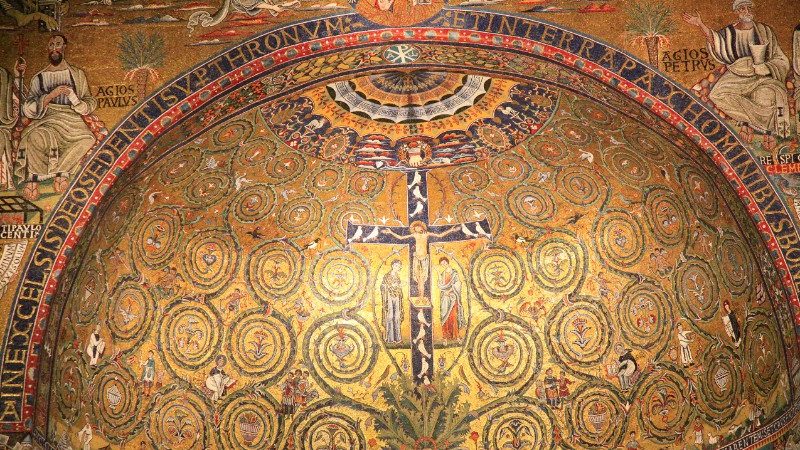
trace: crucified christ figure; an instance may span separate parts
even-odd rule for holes
[[[413,253],[412,268],[412,277],[417,285],[419,297],[424,297],[426,284],[428,280],[430,270],[429,239],[431,237],[442,238],[458,231],[458,227],[454,227],[440,233],[430,233],[425,223],[421,221],[414,221],[409,225],[410,235],[401,236],[389,229],[383,229],[382,233],[390,235],[399,240],[407,240],[413,238],[415,242],[415,248]]]

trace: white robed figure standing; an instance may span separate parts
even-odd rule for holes
[[[91,450],[91,442],[93,438],[93,431],[92,426],[89,419],[89,415],[85,413],[85,425],[78,433],[78,437],[82,450]]]
[[[690,346],[692,341],[689,336],[692,334],[692,330],[685,330],[682,324],[678,322],[677,329],[678,338],[680,349],[680,356],[681,362],[684,367],[688,367],[694,364],[694,361]]]
[[[17,175],[30,182],[36,182],[56,177],[66,180],[75,169],[81,159],[94,145],[96,138],[82,117],[90,114],[97,108],[97,100],[91,95],[88,82],[84,71],[67,63],[64,58],[68,40],[62,35],[56,34],[49,39],[48,48],[50,65],[35,75],[31,81],[29,94],[23,106],[23,114],[32,121],[23,131],[20,140],[20,149],[24,158],[21,165],[17,170]]]
[[[771,132],[791,129],[788,108],[788,95],[785,82],[791,64],[782,50],[772,29],[768,25],[753,21],[754,0],[733,0],[733,11],[740,17],[737,22],[718,31],[714,31],[704,24],[699,15],[683,14],[684,20],[691,25],[699,27],[705,35],[709,51],[715,59],[726,66],[727,70],[712,87],[709,98],[718,109],[741,124],[743,138],[748,141],[753,129],[765,133],[764,146],[770,148],[776,144]]]

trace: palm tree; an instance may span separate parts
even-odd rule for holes
[[[663,2],[650,2],[642,0],[633,1],[628,11],[629,20],[625,27],[626,33],[633,38],[634,42],[640,45],[644,44],[647,48],[649,63],[658,68],[658,51],[661,43],[667,44],[669,40],[667,36],[674,31],[675,26],[671,16],[673,11]]]
[[[165,57],[164,50],[164,39],[159,33],[153,33],[148,35],[140,31],[134,34],[125,34],[119,45],[119,59],[126,73],[125,80],[134,80],[136,86],[137,102],[142,101],[146,93],[150,79],[158,80],[160,76],[157,69],[163,66]]]

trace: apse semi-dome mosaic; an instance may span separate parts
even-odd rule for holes
[[[48,441],[75,446],[84,427],[112,448],[392,449],[717,448],[741,440],[767,424],[790,425],[794,374],[797,370],[793,318],[781,278],[741,196],[697,143],[624,92],[552,57],[468,45],[456,46],[410,33],[403,42],[368,37],[280,65],[214,100],[156,139],[107,193],[80,240],[52,304],[63,309],[44,346],[54,361],[41,369],[51,381],[38,393]]]

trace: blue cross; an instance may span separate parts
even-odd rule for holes
[[[409,285],[411,333],[412,371],[415,382],[427,384],[433,379],[433,347],[431,290],[430,243],[466,241],[481,238],[491,238],[489,222],[485,219],[478,221],[439,226],[429,224],[427,177],[427,170],[413,170],[406,173],[407,207],[407,221],[410,226],[390,226],[348,223],[347,232],[348,245],[353,243],[401,245],[409,245]],[[417,247],[417,237],[421,234],[426,235],[426,249],[420,253]],[[417,252],[422,254],[418,261]],[[421,266],[415,271],[415,265]]]

